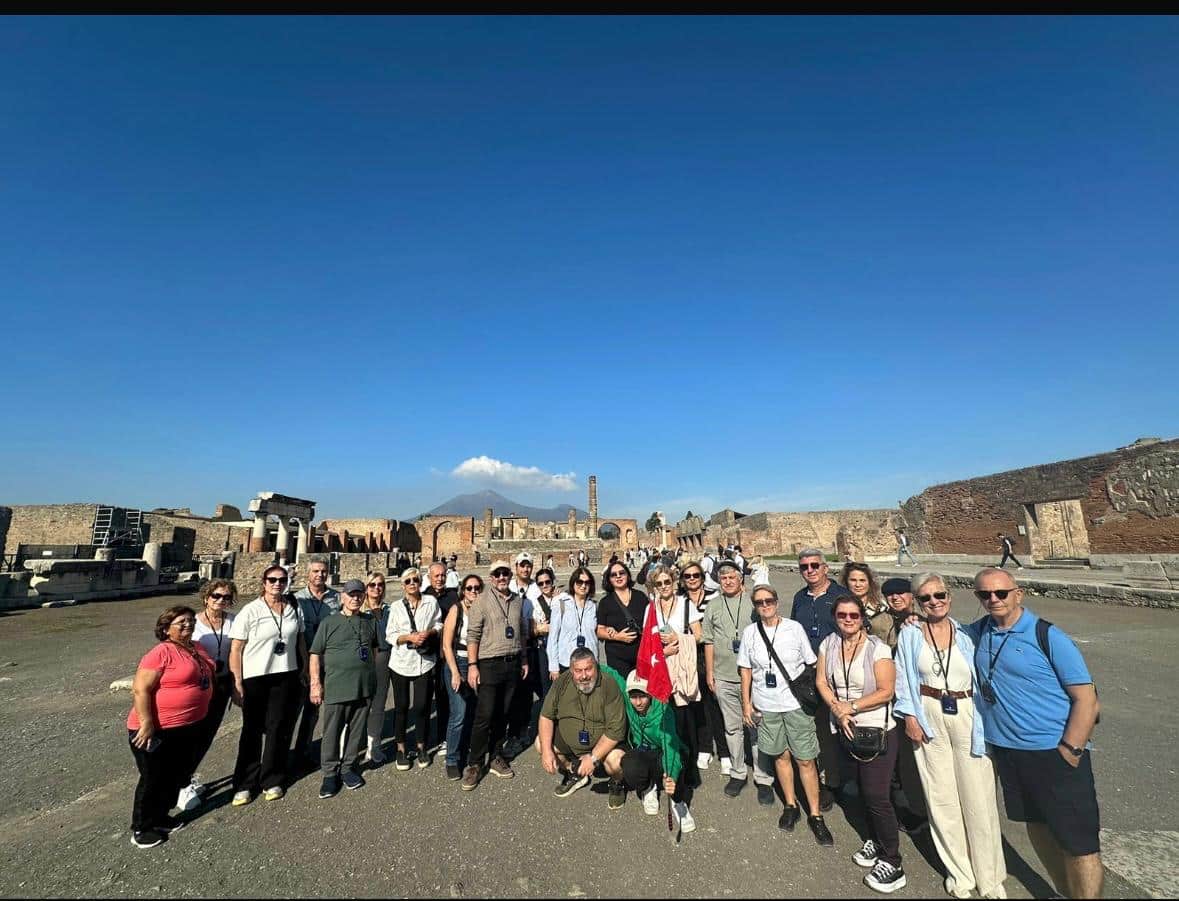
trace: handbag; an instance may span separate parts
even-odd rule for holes
[[[887,743],[887,734],[885,729],[881,727],[862,726],[856,725],[853,729],[853,737],[849,740],[845,734],[840,733],[845,748],[852,757],[859,762],[864,763],[870,762],[885,752]]]
[[[763,625],[759,620],[757,624],[758,630],[770,656],[787,681],[794,696],[803,712],[809,716],[814,716],[819,707],[820,701],[816,685],[816,667],[811,664],[804,664],[803,668],[798,677],[792,679],[779,658],[764,629]]]

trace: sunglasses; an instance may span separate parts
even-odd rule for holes
[[[948,592],[943,591],[926,594],[921,594],[917,595],[917,600],[923,604],[928,603],[932,598],[941,601],[947,600]]]
[[[703,578],[703,572],[692,572],[690,573],[684,573],[683,576],[684,580],[691,579],[699,579]]]
[[[492,578],[509,578],[511,573],[507,570],[498,570],[491,573]]]
[[[377,587],[381,588],[385,587],[386,582],[380,581],[368,582],[367,585],[369,587]]]
[[[285,584],[289,581],[287,577],[265,577],[264,581],[270,584]]]
[[[232,600],[232,594],[226,593],[212,593],[208,596],[210,600]]]
[[[628,574],[624,571],[620,570],[609,573],[611,578],[625,578]]]
[[[421,584],[421,579],[416,577],[410,577],[410,578],[403,580],[403,584],[409,585],[410,584]]]
[[[673,584],[672,580],[668,579],[663,579],[655,582],[656,587],[667,587]]]
[[[861,619],[861,614],[858,612],[839,612],[835,614],[836,619],[856,621]]]
[[[1018,589],[1001,589],[996,591],[976,590],[974,593],[979,600],[984,603],[988,601],[992,595],[999,600],[1005,600],[1009,594]]]
[[[758,607],[763,607],[774,606],[779,603],[776,599],[768,598],[770,599],[753,600],[753,606]]]
[[[536,580],[536,584],[541,587],[545,587],[549,586],[553,584],[553,580],[540,580]]]
[[[800,572],[809,570],[813,571],[818,570],[825,564],[818,562],[812,562],[810,563],[800,563],[799,568]]]
[[[482,590],[482,585],[471,584],[463,587],[463,592],[478,592]]]
[[[574,585],[583,585],[588,586],[592,584],[592,580],[583,578],[575,580]]]

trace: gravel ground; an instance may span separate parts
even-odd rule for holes
[[[633,796],[619,812],[607,811],[604,784],[561,801],[550,794],[554,782],[531,751],[517,759],[514,780],[489,777],[471,794],[446,781],[440,758],[429,769],[399,773],[389,766],[366,773],[367,787],[320,802],[317,774],[299,780],[283,801],[231,808],[228,785],[217,789],[196,821],[159,848],[139,851],[129,842],[129,805],[136,778],[124,727],[130,693],[108,691],[110,681],[128,676],[152,642],[151,626],[171,597],[9,613],[0,618],[0,758],[13,762],[0,773],[0,894],[7,896],[477,896],[564,897],[605,896],[870,897],[851,856],[861,842],[840,808],[827,815],[837,846],[819,849],[804,824],[792,835],[775,828],[780,806],[761,808],[751,787],[736,801],[722,795],[723,780],[714,764],[692,807],[700,828],[676,847],[669,838],[665,816],[647,818]],[[1105,608],[1035,598],[1029,603],[1079,637],[1101,688],[1105,708],[1096,763],[1104,823],[1118,834],[1139,830],[1148,838],[1175,827],[1174,754],[1167,737],[1176,734],[1175,687],[1165,677],[1179,619],[1172,612]],[[926,834],[901,839],[909,885],[900,895],[944,898],[935,854]],[[1050,897],[1021,828],[1005,823],[1011,897]],[[201,772],[206,781],[226,780],[232,768],[241,716],[232,708]],[[1131,844],[1119,872],[1109,874],[1107,897],[1141,897],[1147,878],[1131,883],[1141,861]],[[794,574],[775,574],[782,591],[801,585]],[[1134,651],[1132,668],[1123,654],[1127,646]]]

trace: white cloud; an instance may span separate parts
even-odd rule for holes
[[[456,477],[495,483],[503,486],[536,489],[570,491],[577,490],[576,474],[572,472],[561,474],[548,473],[536,467],[524,467],[482,456],[468,458],[453,469],[451,475]]]

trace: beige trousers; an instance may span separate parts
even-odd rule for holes
[[[958,715],[947,716],[943,713],[940,700],[921,696],[924,714],[937,736],[916,748],[916,762],[925,793],[934,844],[951,880],[947,885],[948,890],[962,892],[975,889],[984,897],[1006,897],[1002,885],[1006,875],[997,802],[995,773],[989,757],[976,758],[970,755],[972,725],[975,714],[972,699],[958,699]]]

